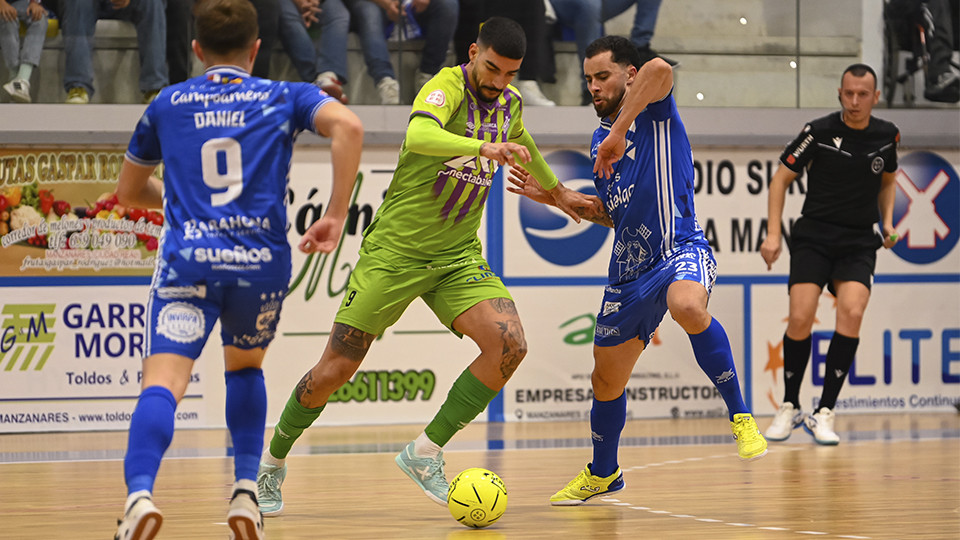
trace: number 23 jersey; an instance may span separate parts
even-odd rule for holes
[[[273,81],[254,77],[236,67],[215,66],[196,78],[165,88],[145,111],[131,139],[125,157],[137,164],[151,166],[163,162],[164,204],[165,223],[161,240],[158,276],[188,278],[255,278],[257,274],[290,273],[290,248],[286,237],[287,221],[286,195],[293,144],[297,135],[304,130],[314,130],[314,118],[319,108],[332,99],[312,84]]]

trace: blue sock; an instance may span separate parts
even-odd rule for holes
[[[226,390],[226,400],[225,409],[227,426],[232,438],[234,451],[235,480],[245,479],[256,480],[263,444],[267,405],[267,397],[262,369],[248,368],[242,370],[225,372]]]
[[[593,460],[590,466],[590,471],[594,476],[607,477],[614,473],[618,467],[618,448],[621,433],[625,425],[626,415],[626,398],[624,393],[614,400],[603,402],[594,398],[590,418],[593,449]]]
[[[128,494],[138,491],[145,490],[152,493],[154,484],[163,454],[172,440],[174,429],[174,418],[177,402],[169,389],[159,386],[152,386],[142,390],[132,416],[128,436],[128,446],[124,461],[124,471]]]
[[[713,318],[708,328],[699,334],[688,334],[697,361],[704,373],[708,376],[723,398],[728,409],[730,421],[736,413],[750,413],[743,400],[737,376],[730,344],[727,336],[720,322]]]

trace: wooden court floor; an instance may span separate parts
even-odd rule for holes
[[[265,521],[267,539],[456,539],[460,540],[660,538],[679,539],[800,539],[804,538],[889,539],[960,539],[960,414],[838,415],[839,447],[819,447],[800,429],[785,443],[773,443],[767,456],[752,463],[740,463],[725,419],[628,421],[619,455],[627,487],[615,495],[580,507],[552,508],[547,499],[577,473],[591,457],[587,423],[472,424],[454,438],[445,451],[448,478],[468,467],[483,466],[502,475],[510,494],[505,517],[488,529],[470,530],[455,522],[444,507],[429,501],[395,465],[393,457],[423,426],[314,427],[298,442],[288,460],[289,473],[284,485],[285,515]],[[111,539],[125,495],[122,474],[125,433],[91,433],[0,435],[0,539]],[[226,500],[233,475],[227,436],[223,430],[178,431],[156,483],[155,501],[165,517],[159,539],[226,539]],[[760,418],[762,429],[771,420]]]

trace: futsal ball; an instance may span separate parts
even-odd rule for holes
[[[463,471],[456,476],[450,485],[447,502],[449,511],[455,520],[468,527],[477,528],[486,527],[497,521],[504,513],[507,503],[507,492],[503,482],[494,472],[481,468],[471,468]]]

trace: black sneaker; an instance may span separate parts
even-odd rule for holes
[[[935,102],[950,103],[957,103],[960,99],[960,77],[951,71],[947,71],[940,74],[932,83],[928,81],[925,88],[924,95],[925,99]]]
[[[670,66],[675,68],[680,65],[680,62],[661,55],[651,49],[649,45],[642,47],[636,47],[641,57],[641,66],[654,58],[658,57],[667,62]]]

